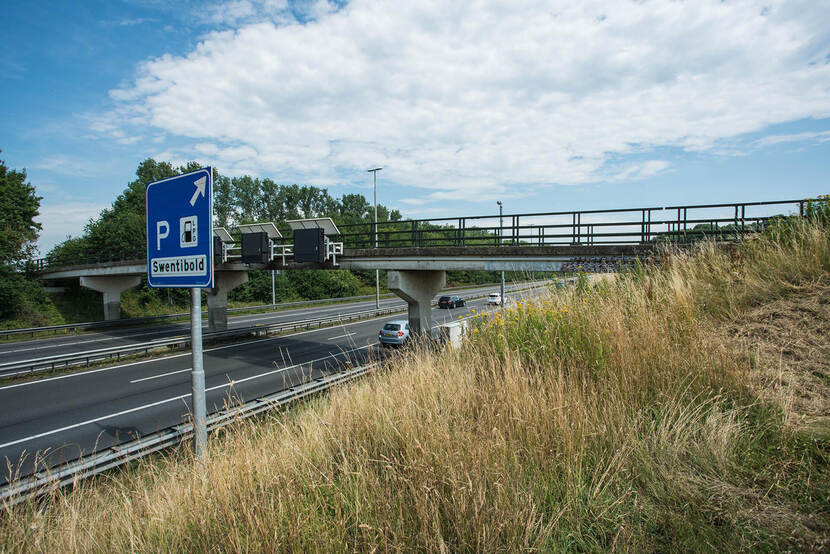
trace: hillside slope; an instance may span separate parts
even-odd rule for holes
[[[642,268],[618,278],[518,305],[495,316],[479,315],[464,348],[436,353],[425,347],[405,354],[388,369],[285,414],[242,422],[212,438],[211,460],[201,465],[184,448],[69,491],[55,491],[44,504],[29,503],[3,511],[0,548],[10,551],[409,551],[625,550],[646,551],[826,550],[830,545],[830,438],[828,431],[828,288],[830,284],[830,227],[795,221],[731,250],[704,244],[692,253],[668,253],[660,267]]]

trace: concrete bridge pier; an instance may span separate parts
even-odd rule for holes
[[[120,319],[120,301],[122,292],[138,285],[140,281],[140,275],[113,275],[109,276],[80,276],[80,283],[83,287],[103,293],[104,316],[107,321]]]
[[[446,286],[446,270],[395,270],[387,272],[387,284],[389,289],[408,303],[408,310],[410,330],[413,334],[429,334],[431,329],[431,303],[436,293]]]
[[[227,309],[228,293],[236,287],[244,283],[248,280],[248,275],[247,271],[215,271],[214,276],[214,287],[206,290],[208,314],[208,331],[223,331],[227,329]]]

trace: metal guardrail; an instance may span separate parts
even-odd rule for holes
[[[185,348],[191,343],[190,334],[184,336],[106,348],[5,363],[0,363],[0,378],[32,374],[80,365],[88,365],[104,360],[119,360],[124,356],[142,353],[146,355],[163,348]],[[404,311],[406,307],[392,307],[379,310],[375,309],[310,319],[293,322],[276,323],[267,325],[258,325],[223,331],[204,333],[202,338],[206,341],[214,341],[250,335],[265,335],[290,330],[309,329],[335,323],[357,320],[372,316],[379,316]]]
[[[60,331],[85,330],[116,327],[125,327],[191,316],[189,312],[182,312],[157,316],[152,316],[105,321],[85,322],[62,324],[48,326],[0,330],[0,338],[8,339],[12,336],[29,334],[33,336],[38,333],[47,333],[52,332],[56,334]],[[234,313],[282,308],[291,308],[309,306],[328,303],[335,304],[354,302],[375,299],[375,294],[358,296],[322,299],[238,307],[226,309],[228,313]],[[494,285],[497,283],[491,283],[473,286],[451,287],[443,290],[447,291],[468,289]],[[380,297],[397,298],[391,293],[385,293]],[[207,315],[206,308],[201,314]]]
[[[124,327],[185,317],[189,317],[189,311],[158,316],[150,316],[138,318],[129,318],[116,320],[62,324],[49,326],[0,330],[0,337],[7,339],[11,336],[21,334],[47,333],[52,331],[56,334],[62,330],[85,330],[115,327]],[[299,307],[324,303],[338,303],[374,299],[375,295],[360,296],[315,300],[232,308],[228,309],[227,313],[262,310],[270,308],[283,307]],[[207,314],[206,310],[202,312],[203,316]]]
[[[192,423],[183,423],[126,443],[116,445],[86,457],[50,470],[40,471],[31,476],[13,481],[0,489],[0,501],[9,506],[44,494],[53,488],[69,485],[156,452],[179,444],[192,437],[193,429]],[[244,404],[213,413],[207,417],[207,429],[213,431],[222,428],[237,420],[250,417],[270,409],[279,408],[330,388],[359,378],[379,365],[374,363],[351,369],[344,367],[339,371],[248,402]]]
[[[0,363],[0,379],[51,371],[72,366],[84,365],[88,366],[95,362],[106,360],[120,360],[122,356],[141,354],[147,355],[160,349],[184,348],[188,346],[191,340],[190,334],[189,335],[93,350],[4,363]],[[335,323],[364,319],[371,316],[378,316],[399,313],[406,310],[406,305],[379,309],[373,309],[295,321],[252,326],[230,330],[204,333],[202,339],[214,341],[249,335],[265,335],[290,330],[309,329]],[[546,286],[546,282],[528,286],[514,285],[510,291],[522,290]],[[461,296],[467,299],[483,297],[484,294],[473,293]]]

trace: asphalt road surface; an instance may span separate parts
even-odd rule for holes
[[[9,385],[0,386],[0,456],[7,464],[0,475],[0,484],[7,483],[10,475],[24,476],[32,472],[34,460],[39,457],[38,468],[55,466],[102,449],[179,424],[187,420],[189,414],[191,354],[187,353]],[[208,414],[221,409],[226,405],[247,401],[277,392],[330,371],[347,360],[356,365],[377,354],[377,333],[385,321],[407,317],[393,315],[326,328],[208,348],[204,352]],[[466,307],[452,310],[433,309],[433,326],[456,318],[472,309],[486,309],[486,299],[469,301]],[[234,325],[249,325],[259,317],[287,317],[282,313],[234,318]],[[344,306],[293,310],[295,318],[319,310],[344,310]]]
[[[186,322],[126,328],[115,328],[76,335],[65,335],[25,341],[0,343],[0,362],[14,362],[50,356],[55,356],[157,340],[190,334],[190,322]],[[375,309],[375,300],[323,306],[315,306],[255,314],[228,317],[228,329],[288,322]],[[462,294],[498,292],[498,286],[489,286],[450,292],[452,294]],[[397,298],[380,299],[380,308],[399,306],[403,309],[406,305],[404,301]],[[207,323],[203,322],[203,330],[207,333]]]

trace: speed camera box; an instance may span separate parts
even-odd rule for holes
[[[241,261],[244,263],[267,263],[269,259],[269,250],[268,237],[266,233],[261,232],[259,233],[247,233],[242,235],[242,256]]]
[[[298,263],[321,263],[325,261],[325,237],[324,230],[319,228],[301,229],[294,230],[294,261]]]

